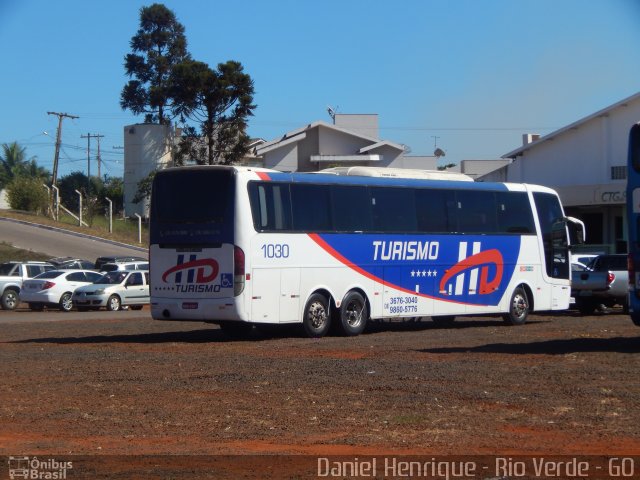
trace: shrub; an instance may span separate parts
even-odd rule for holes
[[[49,200],[47,191],[43,186],[42,180],[29,177],[17,177],[7,185],[7,197],[9,204],[12,209],[27,211],[37,213],[46,213]]]

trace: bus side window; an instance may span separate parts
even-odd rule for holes
[[[533,220],[533,216],[529,200],[526,192],[496,192],[498,228],[499,233],[535,234],[535,225]]]
[[[458,225],[461,232],[470,233],[497,233],[497,212],[494,192],[488,191],[473,191],[460,191],[456,192],[456,199],[458,203]]]
[[[257,231],[279,231],[291,229],[291,210],[289,192],[287,184],[265,183],[254,182],[250,184],[250,200],[254,226]]]
[[[295,231],[310,232],[319,232],[331,230],[331,219],[328,207],[329,203],[329,189],[327,185],[300,184],[291,184],[291,191],[292,219],[292,226]]]
[[[417,225],[414,190],[409,188],[390,188],[372,187],[371,190],[373,219],[375,231],[391,232],[417,232]]]
[[[331,207],[333,222],[333,228],[339,232],[369,232],[373,230],[372,223],[372,209],[368,187],[360,186],[332,185],[330,189],[331,193]]]
[[[453,193],[449,191],[433,189],[417,189],[415,192],[415,197],[417,221],[417,230],[424,233],[447,233],[455,231],[456,225],[454,220],[456,216],[451,214],[453,211]]]

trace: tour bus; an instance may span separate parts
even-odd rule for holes
[[[359,335],[369,320],[427,316],[438,322],[450,322],[457,315],[498,314],[511,324],[523,324],[531,311],[567,310],[570,299],[570,232],[578,239],[584,236],[584,225],[578,220],[565,217],[558,195],[547,187],[522,184],[472,182],[462,178],[452,180],[414,175],[380,176],[378,169],[305,173],[285,173],[266,169],[230,166],[190,166],[160,170],[153,181],[150,214],[150,242],[151,312],[154,319],[213,322],[230,334],[243,333],[254,325],[301,323],[309,337],[322,337],[331,329],[344,335]]]
[[[629,309],[631,318],[634,324],[640,327],[640,123],[632,126],[629,136],[627,177],[627,189],[626,193],[628,228],[628,248],[629,254],[628,259],[629,281]]]

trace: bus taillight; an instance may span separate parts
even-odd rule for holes
[[[238,296],[243,292],[245,284],[245,255],[242,249],[237,246],[234,246],[234,296]]]
[[[633,254],[629,253],[627,259],[628,278],[628,282],[631,287],[635,287],[635,269],[632,255]]]

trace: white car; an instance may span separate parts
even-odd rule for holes
[[[125,271],[136,270],[149,270],[149,261],[134,261],[132,262],[120,262],[106,263],[101,266],[100,271],[102,274],[113,271],[120,271],[127,270]]]
[[[98,309],[105,306],[107,310],[114,311],[120,310],[124,306],[129,306],[134,310],[138,310],[150,302],[149,291],[149,272],[137,270],[131,271],[119,270],[104,274],[92,284],[77,288],[72,297],[73,304],[80,311],[85,311],[89,309]]]
[[[20,301],[28,303],[30,310],[39,311],[43,310],[45,306],[56,306],[61,310],[66,311],[70,311],[73,306],[71,298],[74,291],[78,288],[92,283],[102,276],[98,273],[90,270],[52,270],[42,273],[31,279],[25,280],[22,285],[19,295]]]

